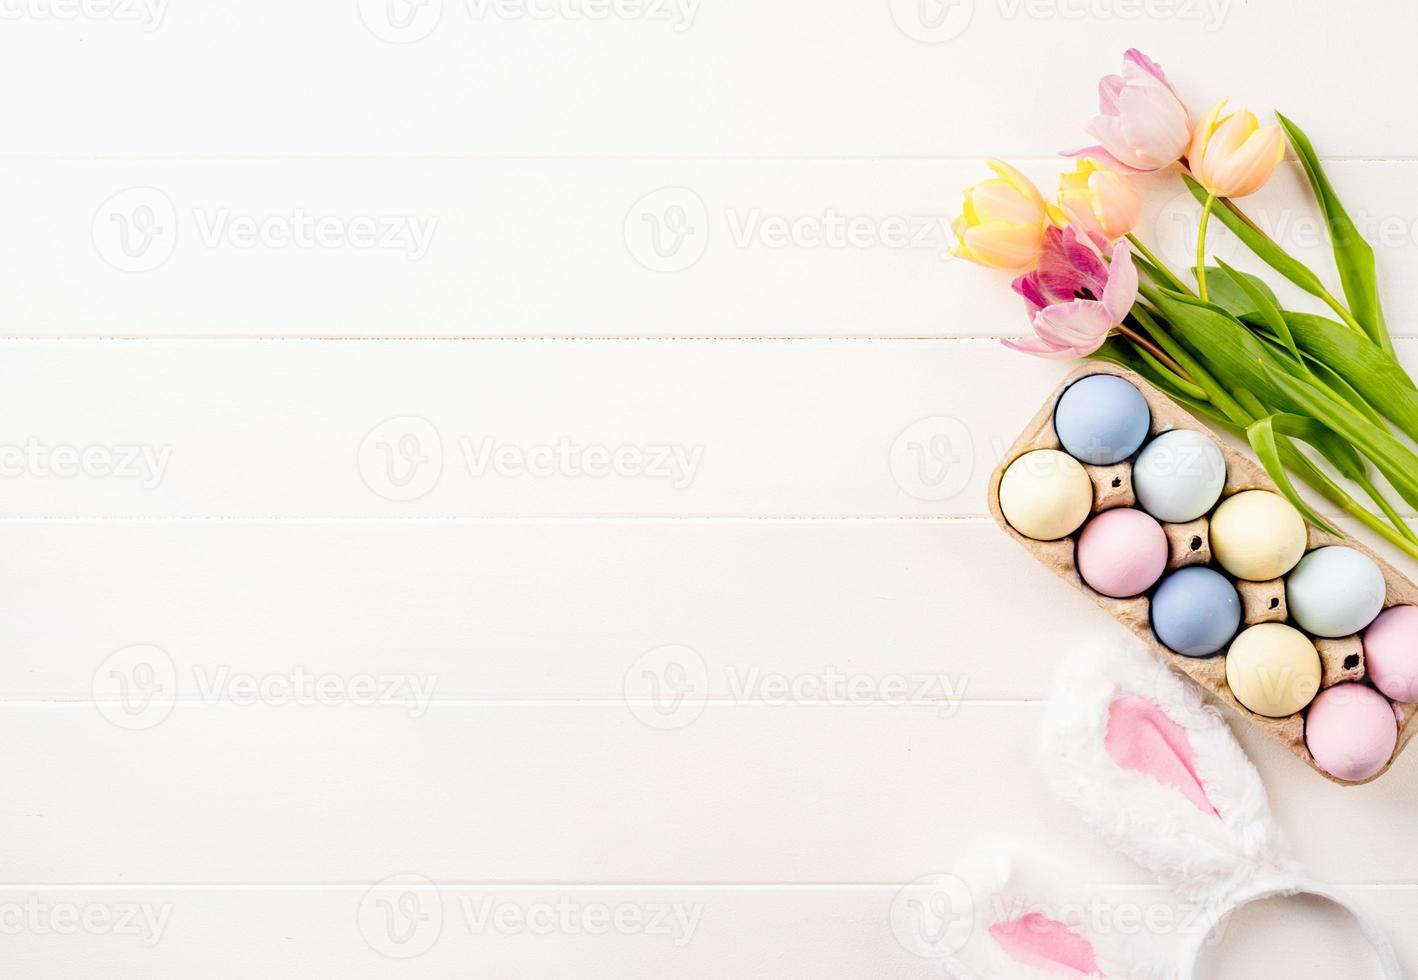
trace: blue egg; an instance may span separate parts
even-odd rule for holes
[[[1240,627],[1242,616],[1242,605],[1236,589],[1225,576],[1208,567],[1193,566],[1181,569],[1164,578],[1152,597],[1151,606],[1152,628],[1159,640],[1174,652],[1192,657],[1206,657],[1224,649]]]
[[[1064,450],[1082,462],[1097,465],[1109,465],[1123,461],[1137,451],[1147,435],[1150,424],[1150,411],[1145,399],[1135,386],[1118,376],[1101,374],[1084,378],[1071,385],[1059,399],[1054,416],[1055,428]]]
[[[1372,559],[1355,549],[1339,546],[1329,546],[1310,551],[1296,566],[1286,579],[1286,595],[1289,614],[1301,628],[1314,635],[1322,637],[1344,637],[1367,627],[1383,608],[1387,587],[1383,573]]]

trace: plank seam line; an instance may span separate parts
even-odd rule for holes
[[[697,514],[675,515],[633,514],[565,514],[452,515],[448,514],[411,515],[171,515],[116,514],[40,515],[0,515],[0,524],[170,524],[193,523],[267,524],[306,523],[310,524],[497,523],[509,524],[538,523],[735,523],[882,523],[905,522],[952,524],[992,523],[992,519],[984,513],[949,515],[835,514]]]
[[[270,154],[88,154],[0,153],[0,162],[17,163],[56,162],[100,165],[110,163],[182,163],[227,164],[282,162],[342,163],[550,163],[567,164],[600,163],[710,164],[727,163],[805,163],[826,164],[849,163],[982,163],[992,157],[1021,162],[1056,163],[1060,159],[1057,154],[1006,153],[996,149],[978,154],[791,154],[751,155],[521,154]],[[1418,160],[1418,155],[1321,155],[1321,162],[1348,163],[1406,163]]]
[[[1024,335],[1015,333],[957,335],[874,334],[664,334],[618,335],[568,334],[564,333],[356,335],[328,334],[239,334],[227,333],[117,334],[97,333],[93,334],[25,334],[0,336],[0,343],[159,343],[163,342],[342,343],[645,343],[892,343],[995,344],[1004,339],[1022,339]],[[1394,341],[1412,341],[1418,338],[1418,333],[1392,333]]]
[[[799,708],[848,707],[868,709],[893,708],[932,708],[968,705],[984,707],[1020,707],[1041,704],[1044,698],[935,698],[881,699],[825,699],[779,703],[775,700],[738,698],[716,694],[705,699],[706,704],[750,708]],[[506,697],[502,698],[430,698],[428,704],[450,708],[513,707],[534,707],[580,705],[595,707],[630,705],[654,706],[660,702],[647,698],[626,698],[613,695],[567,695],[531,698]],[[222,699],[212,700],[194,696],[172,698],[153,698],[147,703],[187,708],[209,707],[227,710],[243,710],[253,707],[280,710],[291,708],[362,710],[369,708],[406,711],[410,705],[400,700],[381,704],[284,704],[254,705]],[[21,708],[88,708],[100,704],[123,704],[122,699],[67,696],[43,698],[11,698],[0,694],[0,707]]]
[[[745,880],[700,881],[696,880],[630,880],[626,881],[494,879],[440,879],[433,883],[436,888],[581,889],[682,889],[719,890],[743,889],[784,890],[859,889],[899,888],[907,882],[858,880],[844,881],[817,880],[805,881]],[[303,890],[366,890],[379,882],[369,880],[334,880],[330,881],[222,881],[213,882],[161,881],[116,881],[0,882],[0,890],[119,889],[130,891],[148,889],[239,890],[276,889]],[[1418,889],[1418,880],[1394,881],[1326,881],[1339,888],[1390,891]],[[1105,887],[1135,890],[1156,890],[1156,883],[1141,881],[1115,881],[1103,883]],[[414,884],[407,887],[427,887]]]

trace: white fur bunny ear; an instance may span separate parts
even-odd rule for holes
[[[1082,892],[1067,888],[1036,864],[998,856],[987,864],[981,864],[958,875],[939,875],[915,884],[924,890],[913,902],[921,910],[934,909],[936,951],[948,976],[960,980],[1057,980],[1061,977],[1100,978],[1107,980],[1159,980],[1170,975],[1159,949],[1138,945],[1139,939],[1122,936],[1115,930],[1095,929],[1103,904]]]
[[[1044,723],[1046,765],[1059,794],[1071,802],[1104,837],[1182,895],[1195,901],[1224,903],[1254,881],[1293,877],[1300,872],[1273,817],[1259,776],[1217,711],[1203,703],[1201,694],[1138,643],[1076,658],[1063,668]]]

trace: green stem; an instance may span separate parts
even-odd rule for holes
[[[1198,401],[1210,401],[1205,390],[1194,384],[1152,355],[1149,347],[1137,346],[1138,356],[1157,373],[1155,377],[1148,380],[1162,379],[1166,384],[1158,387],[1168,386],[1170,391]]]
[[[1418,545],[1418,536],[1407,524],[1375,485],[1365,476],[1364,478],[1354,478],[1354,480],[1377,505],[1397,530],[1411,541]]]
[[[1367,333],[1343,304],[1326,289],[1322,289],[1320,299],[1336,313],[1345,324],[1369,340]]]
[[[1135,304],[1131,313],[1147,331],[1149,335],[1173,357],[1182,366],[1193,381],[1206,392],[1211,402],[1233,423],[1243,428],[1255,420],[1215,379],[1196,358],[1169,333],[1142,304]],[[1145,296],[1153,290],[1149,287],[1139,287]]]
[[[1380,536],[1412,557],[1418,560],[1418,543],[1410,539],[1411,533],[1403,534],[1360,505],[1292,445],[1281,445],[1284,465],[1346,513]]]
[[[1209,301],[1206,284],[1205,261],[1204,257],[1205,253],[1206,232],[1210,216],[1217,199],[1215,193],[1209,193],[1205,202],[1200,216],[1196,254],[1196,274],[1198,285],[1198,294],[1200,299],[1205,302]]]
[[[1183,293],[1191,293],[1190,289],[1132,233],[1127,233],[1126,238],[1150,264],[1160,272],[1172,288]]]
[[[1151,341],[1124,324],[1120,324],[1117,328],[1119,333],[1127,338],[1162,364],[1171,372],[1185,378],[1187,372],[1172,358],[1163,350]]]

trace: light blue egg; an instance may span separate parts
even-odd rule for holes
[[[1236,589],[1225,576],[1208,567],[1193,566],[1178,570],[1162,580],[1151,599],[1151,619],[1153,631],[1161,642],[1176,653],[1192,657],[1205,657],[1219,652],[1227,646],[1239,627],[1242,619],[1242,605]]]
[[[1100,374],[1084,378],[1071,385],[1059,399],[1054,416],[1055,429],[1064,450],[1082,462],[1097,465],[1110,465],[1128,459],[1141,445],[1150,427],[1150,411],[1145,399],[1135,386],[1118,376]]]
[[[1219,498],[1226,480],[1226,464],[1222,453],[1211,438],[1197,430],[1177,429],[1162,434],[1144,446],[1133,467],[1133,487],[1140,507],[1158,520],[1174,523],[1183,523],[1197,519],[1210,511]]]
[[[1330,546],[1313,550],[1302,559],[1286,579],[1286,598],[1289,614],[1301,628],[1318,637],[1341,637],[1356,633],[1368,625],[1382,609],[1386,591],[1386,582],[1376,563],[1363,553],[1348,547]]]

